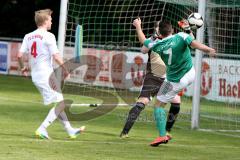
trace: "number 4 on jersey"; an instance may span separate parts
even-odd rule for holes
[[[36,41],[34,41],[31,47],[31,54],[35,59],[37,56],[37,45]]]

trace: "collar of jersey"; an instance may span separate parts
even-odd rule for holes
[[[160,41],[164,41],[168,39],[173,37],[175,35],[171,35],[169,36],[164,38]]]
[[[37,28],[37,30],[42,31],[47,31],[45,29],[41,28]]]

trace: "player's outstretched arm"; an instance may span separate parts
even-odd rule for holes
[[[133,21],[133,25],[135,26],[138,38],[140,43],[143,44],[146,39],[146,38],[142,30],[141,25],[141,20],[142,19],[138,18]]]
[[[216,50],[201,43],[195,40],[193,40],[191,44],[191,47],[197,49],[198,49],[206,53],[210,56],[212,57],[216,55]]]
[[[138,38],[140,43],[143,44],[146,39],[146,38],[142,30],[141,25],[141,20],[142,19],[138,18],[133,21],[133,25],[135,26]],[[143,46],[141,50],[142,53],[148,53],[149,49],[144,46]]]

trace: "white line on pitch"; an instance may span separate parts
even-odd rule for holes
[[[89,106],[93,105],[97,107],[98,106],[102,106],[100,105],[107,106],[117,106],[115,105],[120,106],[131,106],[131,104],[120,103],[118,104],[94,104],[96,103],[82,104],[74,103],[70,106],[78,107],[85,106]],[[7,97],[0,97],[1,100],[12,101],[26,103],[40,104],[44,104],[42,102],[34,101],[30,101],[16,99],[21,97],[9,97],[11,98]]]

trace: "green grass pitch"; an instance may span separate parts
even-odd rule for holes
[[[122,128],[124,121],[122,116],[128,112],[129,107],[118,107],[111,112],[105,115],[95,119],[83,122],[72,122],[73,126],[86,125],[86,131],[74,140],[67,139],[67,134],[57,120],[48,130],[49,134],[53,140],[39,140],[34,137],[34,132],[45,117],[50,107],[46,107],[41,104],[41,96],[33,85],[31,80],[19,77],[6,76],[0,75],[0,105],[1,109],[0,114],[0,159],[5,160],[68,160],[78,159],[85,160],[152,160],[183,160],[224,160],[228,159],[235,160],[240,159],[240,141],[239,134],[219,134],[216,132],[208,133],[210,132],[194,131],[189,129],[189,122],[183,122],[179,121],[176,123],[172,133],[174,137],[168,144],[153,148],[148,145],[157,135],[154,122],[137,122],[130,134],[130,138],[126,139],[120,139],[119,134]],[[83,103],[87,103],[92,98],[77,96],[65,95]],[[151,115],[152,108],[148,107],[142,115]],[[206,105],[212,104],[209,102],[205,102]],[[88,110],[92,108],[84,107]]]

